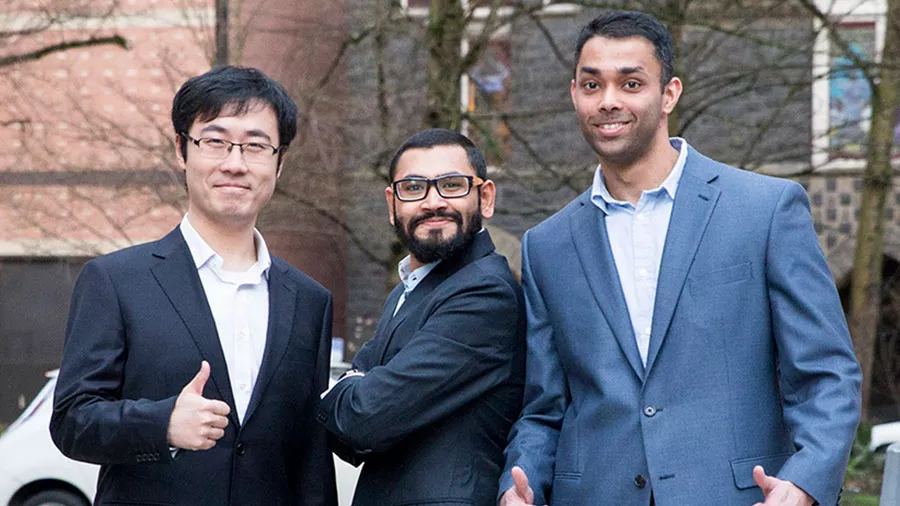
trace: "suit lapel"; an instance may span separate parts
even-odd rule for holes
[[[709,170],[705,157],[690,149],[684,171],[679,181],[662,256],[656,293],[646,371],[650,371],[667,333],[673,314],[698,248],[720,193],[720,189],[708,184],[718,176],[714,170]]]
[[[380,331],[375,335],[382,340],[375,356],[378,357],[379,363],[383,365],[395,331],[400,324],[407,319],[426,298],[444,281],[464,266],[495,251],[495,247],[488,230],[482,230],[475,237],[471,245],[465,252],[454,258],[443,261],[434,268],[415,288],[408,296],[396,314],[390,317],[403,290],[403,284],[396,287],[389,298],[394,304],[387,304],[378,327]]]
[[[244,420],[245,426],[258,404],[269,382],[274,375],[289,343],[295,319],[296,298],[297,294],[295,286],[288,282],[289,278],[285,275],[284,268],[273,258],[269,273],[268,283],[269,301],[269,310],[266,342],[262,362]]]
[[[180,231],[178,227],[160,241],[154,256],[160,259],[150,270],[180,317],[199,350],[202,357],[210,363],[212,383],[221,398],[232,408],[231,423],[238,423],[228,370],[211,311],[196,268],[187,245]],[[197,371],[201,365],[197,363]]]
[[[594,297],[626,358],[637,376],[643,380],[644,369],[630,322],[629,314],[613,256],[607,233],[604,213],[590,202],[590,192],[580,196],[581,208],[574,213],[570,222],[571,233],[577,254]]]

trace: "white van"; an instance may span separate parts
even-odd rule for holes
[[[95,494],[99,466],[75,461],[63,456],[52,442],[49,432],[49,425],[52,408],[52,397],[56,382],[56,370],[47,373],[48,381],[36,397],[19,417],[0,436],[0,506],[90,506]],[[359,470],[335,458],[339,501],[340,506],[350,506]],[[342,364],[335,364],[332,372],[338,374],[348,366]]]

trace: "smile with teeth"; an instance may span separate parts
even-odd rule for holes
[[[618,129],[622,127],[627,124],[624,122],[617,122],[615,123],[607,123],[599,124],[598,127],[600,130],[609,131],[613,131]]]

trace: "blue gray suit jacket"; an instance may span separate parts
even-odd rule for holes
[[[832,277],[816,238],[804,189],[796,183],[749,173],[720,164],[691,149],[677,191],[662,257],[646,368],[642,365],[606,232],[604,217],[586,192],[552,217],[525,234],[522,247],[523,281],[528,312],[526,393],[523,414],[512,429],[500,491],[512,486],[510,468],[517,464],[525,470],[536,493],[535,504],[647,506],[652,492],[657,506],[748,506],[763,497],[752,478],[752,466],[763,465],[768,473],[797,484],[822,505],[836,504],[859,417],[861,376]]]
[[[95,504],[135,504],[209,506],[269,504],[307,506],[336,506],[333,463],[325,431],[313,420],[318,394],[327,387],[331,336],[332,298],[325,288],[275,256],[269,271],[269,323],[264,357],[243,423],[238,422],[227,367],[214,322],[194,261],[179,229],[174,230],[161,240],[123,250],[91,260],[85,266],[74,288],[50,428],[54,442],[67,457],[102,465]],[[198,373],[202,359],[210,362],[211,372],[203,397],[224,401],[232,408],[225,434],[211,450],[180,452],[173,458],[167,442],[168,421],[180,390]]]

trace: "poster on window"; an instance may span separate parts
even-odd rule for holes
[[[832,52],[830,67],[829,114],[829,146],[832,157],[864,157],[871,123],[871,89],[861,70],[854,65],[852,59],[838,50]],[[851,52],[862,61],[871,61],[874,53],[875,28],[873,23],[847,24],[839,26],[838,32],[842,40],[846,42]],[[893,136],[896,154],[900,149],[900,123],[894,128]],[[898,109],[898,119],[900,119],[900,109]]]

